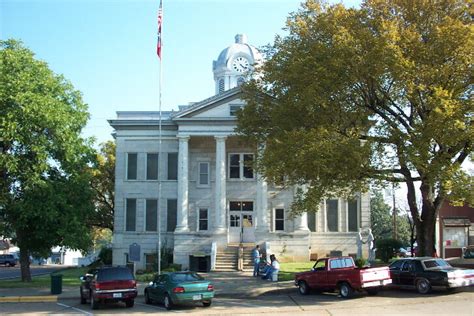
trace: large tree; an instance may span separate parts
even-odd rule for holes
[[[288,35],[276,38],[274,44],[267,48],[267,59],[254,80],[244,87],[245,99],[248,104],[239,116],[239,132],[254,141],[265,145],[257,158],[257,168],[274,183],[286,178],[288,184],[306,184],[306,190],[300,190],[293,208],[295,212],[308,210],[324,196],[351,193],[366,190],[371,181],[386,181],[406,184],[407,200],[416,228],[421,254],[432,254],[434,247],[435,222],[439,209],[448,193],[453,200],[473,202],[473,178],[464,172],[461,165],[473,151],[473,66],[474,40],[472,20],[473,8],[467,0],[421,1],[395,0],[366,0],[359,9],[347,9],[341,4],[327,5],[314,1],[307,1],[298,12],[291,14],[287,22]],[[417,192],[421,202],[421,210],[417,205]]]
[[[115,175],[115,142],[111,141],[108,141],[101,144],[99,150],[96,155],[95,163],[92,169],[92,187],[95,192],[95,201],[96,212],[91,224],[99,229],[104,228],[113,231],[114,209],[114,197]]]
[[[94,157],[94,152],[89,141],[82,138],[80,134],[88,119],[87,106],[83,103],[80,92],[61,76],[53,73],[45,62],[35,59],[34,54],[20,42],[14,40],[0,41],[0,145],[1,149],[0,162],[0,223],[1,235],[11,238],[20,249],[21,276],[23,281],[31,281],[29,262],[29,255],[47,256],[53,246],[65,246],[75,249],[87,250],[91,243],[89,221],[94,212],[93,193],[90,187],[90,164]]]

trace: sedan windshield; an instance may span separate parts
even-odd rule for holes
[[[440,269],[451,268],[451,266],[449,263],[442,259],[431,259],[429,260],[425,260],[424,259],[423,264],[427,270],[436,270]]]

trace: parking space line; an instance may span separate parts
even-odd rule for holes
[[[80,308],[75,308],[75,307],[60,303],[55,303],[58,305],[63,307],[70,308],[74,310],[82,313],[86,315],[90,315],[92,316],[95,314],[91,313],[90,313],[84,310],[78,309]]]

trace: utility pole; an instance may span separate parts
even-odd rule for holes
[[[397,228],[397,212],[396,208],[395,189],[395,183],[392,183],[392,190],[393,208],[392,212],[393,218],[393,235],[392,233],[393,239],[398,239]]]

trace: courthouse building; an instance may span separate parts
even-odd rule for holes
[[[117,113],[117,118],[108,121],[115,130],[116,151],[115,217],[113,243],[113,264],[126,264],[129,259],[129,246],[135,243],[140,245],[140,261],[136,263],[139,269],[149,268],[155,260],[158,247],[158,224],[161,228],[162,246],[173,252],[174,261],[189,269],[193,257],[202,256],[209,258],[213,269],[219,269],[219,253],[233,253],[239,244],[250,248],[259,243],[265,251],[272,252],[281,260],[300,260],[337,253],[345,255],[357,253],[357,238],[359,230],[370,227],[369,195],[365,193],[350,201],[342,198],[324,200],[313,212],[293,218],[288,214],[295,190],[278,187],[266,182],[247,164],[253,161],[256,148],[235,135],[236,111],[245,105],[239,86],[245,79],[246,72],[263,60],[256,48],[248,44],[245,35],[237,35],[233,44],[223,50],[212,64],[215,83],[215,96],[187,106],[181,106],[175,111],[162,112],[161,156],[158,160],[159,142],[159,112],[129,111]],[[161,183],[161,197],[158,201],[159,183]]]

